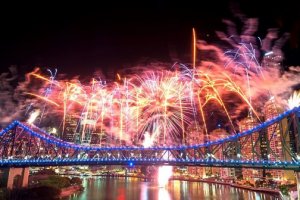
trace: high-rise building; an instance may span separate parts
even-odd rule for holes
[[[79,143],[84,145],[88,145],[91,143],[92,135],[95,130],[96,126],[96,120],[94,120],[90,115],[89,117],[89,113],[85,112],[84,114],[83,112],[79,123],[79,130],[76,134],[76,143]]]
[[[281,140],[280,124],[278,123],[274,123],[276,124],[270,125],[267,129],[267,133],[266,135],[269,142],[270,150],[271,148],[272,152],[268,152],[268,160],[273,161],[279,161],[284,159],[283,156],[283,146]],[[272,97],[265,103],[264,110],[264,116],[266,121],[278,116],[279,112],[277,106],[275,102],[274,97]],[[281,180],[284,176],[284,171],[282,170],[270,170],[271,175],[274,179]]]
[[[282,134],[286,132],[289,127],[286,118],[279,122],[281,123],[276,123],[268,127],[266,136],[269,142],[270,148],[273,152],[268,152],[268,159],[272,161],[280,161],[288,159],[291,159],[290,155],[285,151],[282,142]],[[274,98],[271,98],[270,100],[266,102],[264,109],[264,112],[265,120],[269,120],[277,116],[284,110],[277,106],[274,100]],[[287,170],[268,170],[268,173],[270,173],[273,179],[278,180],[282,182],[287,182],[285,181],[291,182],[295,181],[295,179],[293,171]],[[291,146],[291,151],[295,150],[293,144],[295,144],[295,136],[294,138],[291,130],[288,135],[284,138],[285,142],[290,144]]]
[[[103,131],[101,132],[100,130],[96,129],[91,135],[91,139],[90,144],[93,146],[109,146],[113,145],[112,146],[114,145],[110,143],[112,141],[110,141],[107,133]]]
[[[187,128],[186,133],[186,142],[188,145],[192,145],[199,144],[204,142],[204,132],[202,128],[203,127],[201,127],[195,123],[192,124]]]
[[[215,129],[209,133],[208,140],[210,141],[214,141],[228,136],[228,135],[225,129],[218,127],[219,128]],[[223,177],[228,177],[229,174],[231,174],[230,171],[232,169],[228,168],[213,167],[211,168],[211,172],[214,176]],[[211,159],[221,160],[223,159],[223,155],[222,148],[219,149],[211,155],[210,154]]]
[[[62,139],[65,141],[74,143],[75,141],[75,136],[76,130],[78,126],[78,118],[76,116],[72,115],[67,115],[65,121],[65,125],[62,136]]]
[[[237,157],[241,159],[242,160],[260,160],[261,158],[261,145],[262,145],[260,136],[258,132],[251,134],[251,136],[241,138],[240,142],[242,143],[241,147],[240,152],[237,152]],[[244,180],[249,180],[247,181],[253,182],[257,179],[263,176],[263,171],[259,169],[242,168],[242,175]],[[239,129],[240,133],[247,130],[251,129],[259,124],[258,123],[254,118],[249,115],[249,116],[239,122]]]
[[[196,123],[192,123],[191,125],[187,127],[186,132],[186,141],[187,145],[203,144],[205,142],[204,137],[205,137],[203,129]],[[187,169],[188,173],[194,175],[202,177],[204,177],[206,176],[206,172],[205,167],[187,167]]]

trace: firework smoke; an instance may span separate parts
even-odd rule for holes
[[[27,104],[27,100],[22,96],[22,91],[23,93],[26,83],[27,82],[18,82],[18,75],[16,66],[10,66],[9,68],[9,72],[7,72],[0,74],[0,111],[1,109],[0,116],[0,126],[4,127],[5,126],[12,121],[16,119],[23,119],[22,113],[23,113],[24,106]]]
[[[219,73],[224,71],[215,66],[224,66],[226,71],[231,71],[231,77],[234,77],[235,82],[244,90],[250,103],[255,107],[259,108],[264,106],[264,102],[272,96],[274,96],[278,105],[286,107],[286,100],[293,91],[293,87],[299,84],[300,76],[298,67],[289,67],[289,69],[285,71],[282,70],[282,63],[284,56],[282,49],[283,46],[289,37],[289,33],[283,33],[280,37],[278,29],[274,28],[269,29],[265,37],[261,41],[260,37],[255,35],[259,24],[257,18],[247,18],[239,12],[237,16],[244,25],[241,32],[239,33],[234,22],[229,20],[222,20],[227,26],[227,32],[217,31],[216,33],[219,38],[227,44],[226,49],[212,44],[208,44],[204,41],[199,40],[197,46],[200,51],[208,52],[214,55],[214,59],[209,61],[202,61],[201,65],[209,66]],[[245,105],[240,105],[240,108],[245,108]],[[239,115],[240,111],[235,114]]]
[[[227,32],[217,31],[217,36],[228,45],[226,49],[202,40],[198,41],[196,47],[203,52],[201,62],[196,65],[195,58],[192,66],[177,63],[173,65],[162,63],[157,63],[146,66],[131,68],[117,75],[117,80],[106,80],[98,71],[96,77],[86,81],[80,81],[78,77],[68,80],[57,75],[57,70],[48,70],[44,72],[37,68],[26,76],[26,80],[13,87],[13,82],[17,80],[17,73],[15,68],[10,68],[10,73],[5,73],[0,75],[1,109],[1,124],[8,123],[15,119],[19,119],[23,114],[28,115],[34,110],[40,110],[40,114],[36,120],[35,124],[47,124],[47,120],[52,118],[59,119],[60,132],[64,133],[68,120],[75,119],[78,125],[76,129],[80,134],[80,140],[89,140],[90,135],[96,133],[100,138],[100,147],[103,135],[117,141],[121,145],[125,143],[131,145],[168,145],[184,143],[189,134],[188,129],[192,124],[196,124],[197,130],[204,129],[204,133],[208,134],[212,129],[214,123],[210,113],[214,113],[214,119],[222,118],[228,129],[231,133],[235,133],[237,120],[245,115],[245,111],[251,111],[252,116],[260,120],[260,116],[257,111],[263,108],[264,102],[273,96],[278,104],[287,106],[287,99],[291,94],[294,86],[300,83],[299,69],[291,66],[288,71],[281,71],[281,64],[284,58],[281,48],[288,38],[288,33],[279,36],[277,29],[269,29],[267,34],[262,40],[255,35],[258,28],[258,19],[238,15],[244,25],[240,34],[235,23],[229,20],[222,21],[228,26]],[[205,60],[205,53],[213,55],[213,59]],[[151,141],[149,144],[142,143]]]

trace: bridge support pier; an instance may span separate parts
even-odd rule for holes
[[[4,170],[3,179],[4,183],[6,183],[6,187],[9,189],[27,187],[28,185],[29,171],[29,167],[25,167],[27,168],[7,168]]]

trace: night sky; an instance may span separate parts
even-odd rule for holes
[[[218,29],[223,31],[226,29],[222,25],[221,18],[233,18],[232,8],[238,8],[249,17],[260,17],[260,28],[259,33],[264,34],[267,28],[278,27],[282,31],[287,31],[291,33],[291,38],[284,48],[286,53],[286,64],[293,65],[300,65],[299,34],[300,24],[298,6],[291,0],[284,1],[280,4],[274,2],[267,4],[260,4],[261,1],[251,1],[245,0],[238,3],[231,1],[206,1],[202,6],[201,2],[184,1],[180,3],[175,1],[160,0],[135,3],[127,1],[120,2],[112,1],[109,5],[76,3],[74,1],[68,5],[41,2],[41,5],[20,5],[16,3],[2,7],[0,14],[1,33],[0,38],[0,61],[1,71],[6,71],[10,65],[17,65],[20,70],[29,70],[35,66],[39,66],[43,68],[58,68],[60,73],[88,75],[92,75],[97,69],[101,69],[106,75],[114,74],[120,69],[126,68],[144,62],[155,61],[172,62],[179,60],[184,63],[190,63],[192,27],[195,27],[199,38],[211,41],[215,39],[214,31]]]

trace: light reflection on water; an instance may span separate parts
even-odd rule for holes
[[[240,189],[222,185],[197,182],[177,181],[170,181],[166,188],[158,187],[155,183],[143,181],[143,180],[135,178],[121,178],[98,177],[94,178],[85,178],[83,181],[84,191],[76,194],[63,200],[136,200],[191,200],[195,199],[212,200],[216,200],[220,199],[227,200],[275,200],[279,199],[266,194],[260,193]]]
[[[170,194],[166,188],[159,188],[158,195],[158,200],[171,200]],[[145,199],[147,199],[146,197]]]

